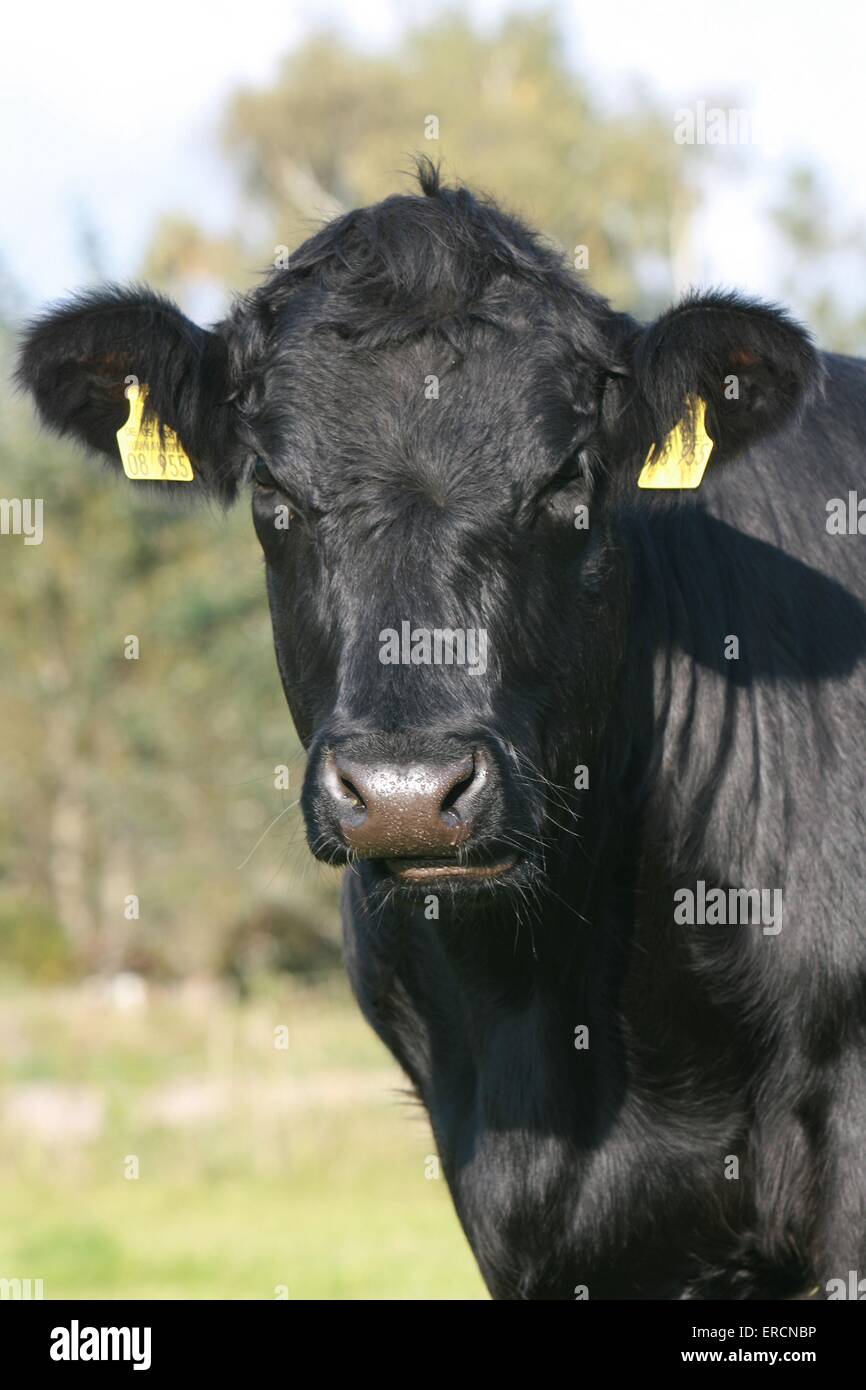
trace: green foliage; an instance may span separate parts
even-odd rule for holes
[[[22,976],[43,984],[54,984],[69,978],[75,967],[69,941],[62,931],[59,921],[46,903],[32,897],[20,897],[12,893],[7,893],[0,898],[0,972],[5,976]]]
[[[260,556],[244,504],[228,517],[163,507],[64,444],[36,434],[26,405],[6,395],[0,455],[5,496],[44,499],[44,541],[28,547],[20,536],[3,537],[6,616],[0,713],[7,736],[0,772],[0,915],[28,899],[40,921],[54,921],[69,942],[69,966],[80,970],[134,967],[169,974],[216,968],[227,936],[258,902],[285,895],[312,930],[335,935],[336,878],[312,867],[303,848],[299,812],[287,811],[251,855],[266,826],[299,795],[302,757],[276,674]],[[281,763],[291,768],[290,792],[276,791],[274,768]],[[138,637],[139,659],[125,659],[126,638]],[[126,912],[129,895],[139,897],[139,919]],[[58,963],[44,931],[45,951]]]
[[[238,922],[226,941],[220,972],[235,984],[242,995],[247,995],[255,982],[269,975],[281,972],[303,977],[316,978],[336,968],[340,964],[341,954],[336,942],[324,937],[301,915],[279,903],[265,903],[258,906]]]

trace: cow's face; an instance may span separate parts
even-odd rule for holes
[[[431,331],[374,349],[313,319],[302,332],[289,327],[278,365],[269,368],[259,429],[262,452],[253,470],[253,516],[266,561],[277,656],[289,703],[310,756],[303,803],[312,845],[323,856],[363,855],[403,883],[427,887],[440,880],[484,887],[532,864],[541,827],[544,727],[562,723],[565,674],[586,659],[560,622],[564,610],[579,603],[579,578],[588,530],[576,531],[574,509],[583,488],[555,478],[563,462],[564,430],[576,431],[573,409],[545,422],[538,404],[559,364],[544,340],[481,323],[467,329],[459,346]],[[303,291],[292,308],[305,322]]]
[[[176,431],[193,461],[195,482],[158,487],[208,491],[228,500],[247,485],[265,561],[278,665],[287,697],[309,757],[303,801],[311,849],[330,863],[364,858],[383,886],[421,895],[440,885],[465,893],[518,892],[543,877],[551,843],[578,823],[563,787],[576,764],[589,762],[611,710],[627,620],[627,577],[613,537],[617,508],[652,504],[636,491],[637,474],[650,442],[661,440],[696,395],[705,400],[719,467],[754,434],[777,426],[795,409],[815,370],[809,340],[779,314],[730,298],[690,301],[647,329],[613,312],[570,277],[514,223],[487,207],[431,187],[429,198],[398,198],[327,228],[212,333],[192,326],[175,307],[147,293],[99,293],[51,315],[30,329],[19,372],[48,423],[114,458],[129,375],[146,385],[152,411]]]

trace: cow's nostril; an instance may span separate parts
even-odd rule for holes
[[[366,809],[366,805],[363,797],[360,792],[350,779],[341,772],[338,772],[337,775],[339,783],[343,790],[354,806],[362,809]]]
[[[490,770],[489,762],[483,753],[479,750],[472,755],[471,765],[467,771],[460,775],[447,792],[441,804],[441,813],[467,825],[471,826],[477,811],[483,803],[489,786]]]
[[[462,796],[471,786],[475,778],[475,767],[473,759],[473,766],[467,774],[459,778],[446,794],[440,806],[440,813],[445,814],[451,813],[459,815],[459,808],[457,804]]]

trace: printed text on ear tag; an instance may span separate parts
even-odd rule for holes
[[[129,418],[116,435],[124,472],[132,480],[184,482],[193,480],[194,476],[190,460],[177,436],[169,427],[163,426],[161,436],[159,422],[152,418],[143,423],[142,414],[147,394],[147,386],[132,387],[128,391],[130,406]]]
[[[714,443],[707,433],[705,422],[706,406],[702,398],[696,398],[692,403],[694,427],[694,447],[689,447],[683,420],[668,434],[657,454],[651,446],[638,480],[638,487],[646,489],[695,489],[701,483]]]

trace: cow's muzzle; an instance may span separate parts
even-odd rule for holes
[[[330,827],[330,840],[339,842],[351,859],[378,860],[388,872],[407,883],[421,885],[446,878],[482,879],[495,877],[514,866],[515,856],[507,854],[477,855],[476,840],[487,837],[501,801],[500,775],[492,757],[482,746],[444,757],[399,761],[361,755],[342,745],[326,749],[316,772],[315,799],[320,816]]]

